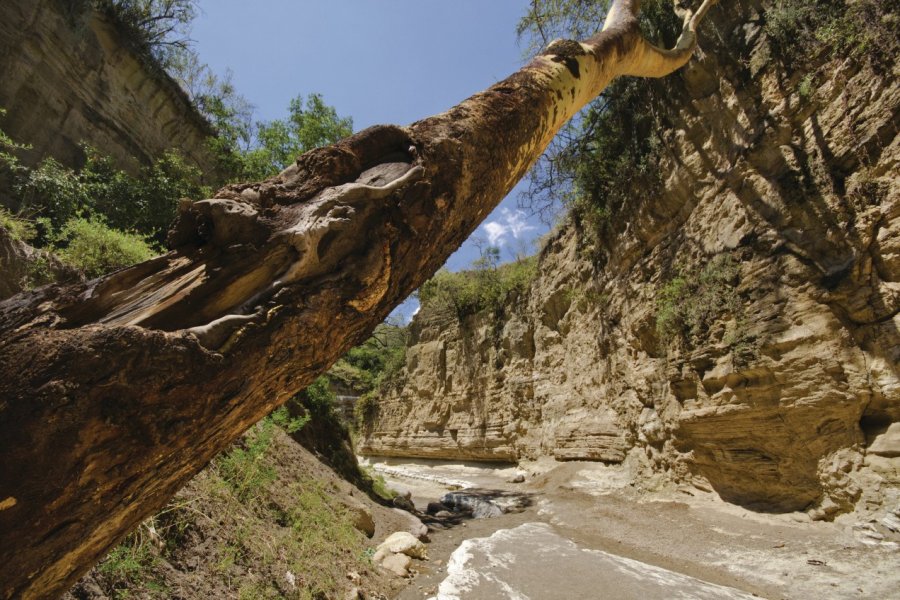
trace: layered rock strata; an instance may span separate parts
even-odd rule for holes
[[[213,130],[193,107],[185,94],[173,80],[138,51],[117,25],[84,0],[4,0],[0,5],[0,103],[8,112],[0,125],[13,139],[31,145],[31,150],[22,153],[23,162],[30,167],[47,155],[73,168],[83,159],[80,144],[87,143],[115,159],[121,168],[132,170],[150,162],[168,149],[176,148],[191,162],[212,176],[217,166],[207,142]]]
[[[900,84],[897,77],[850,60],[833,60],[815,72],[813,89],[772,61],[758,2],[722,4],[715,25],[720,40],[681,73],[664,132],[663,190],[650,191],[613,210],[604,236],[589,250],[583,236],[571,225],[554,235],[540,257],[540,274],[524,296],[511,298],[500,315],[483,313],[460,318],[451,311],[422,311],[414,320],[405,369],[379,399],[379,410],[360,446],[364,454],[511,461],[546,456],[627,464],[644,486],[659,481],[691,482],[747,507],[776,511],[811,510],[815,518],[828,518],[857,506],[897,502],[900,477],[897,424],[900,419],[900,140]],[[708,307],[665,306],[665,291],[677,277],[689,286],[718,285]],[[677,335],[659,326],[661,310],[701,313],[698,326]]]

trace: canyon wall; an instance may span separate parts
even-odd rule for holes
[[[666,130],[659,133],[664,147],[662,191],[649,189],[611,212],[604,235],[590,247],[579,228],[569,225],[553,235],[541,255],[539,274],[527,293],[512,297],[502,311],[460,317],[451,310],[422,310],[414,320],[405,369],[385,387],[360,445],[363,454],[510,461],[550,456],[560,460],[593,460],[624,464],[644,487],[672,481],[715,490],[724,500],[755,509],[781,511],[808,510],[814,518],[828,518],[857,506],[897,502],[900,479],[900,168],[900,84],[895,72],[874,69],[863,61],[824,57],[811,82],[772,61],[758,1],[720,3],[703,33],[702,52],[676,77]],[[692,327],[675,332],[661,325],[673,311]]]
[[[216,167],[214,156],[207,148],[207,138],[214,133],[177,84],[128,40],[121,27],[96,10],[86,0],[4,0],[0,5],[0,105],[8,111],[0,125],[14,140],[30,144],[31,150],[22,153],[23,164],[32,166],[45,156],[52,156],[65,165],[75,167],[83,158],[78,146],[84,142],[113,157],[120,167],[133,172],[139,165],[149,163],[167,149],[175,148],[205,172],[212,173]]]

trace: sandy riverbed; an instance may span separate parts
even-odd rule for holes
[[[721,598],[756,596],[773,599],[900,598],[900,547],[890,539],[875,541],[861,534],[865,523],[849,515],[834,523],[811,522],[805,514],[761,515],[723,502],[713,493],[693,488],[648,491],[634,487],[623,469],[592,463],[542,463],[522,466],[527,475],[524,483],[507,483],[516,474],[516,467],[427,461],[369,461],[391,484],[411,492],[418,507],[439,498],[447,489],[467,486],[521,492],[531,501],[526,510],[491,519],[475,520],[432,534],[428,561],[416,564],[419,574],[398,599],[453,598],[452,571],[484,571],[483,586],[455,596],[465,600],[500,598],[543,600],[591,598],[704,598],[706,591],[718,589]],[[644,572],[636,579],[624,573],[611,577],[621,565]],[[641,577],[657,580],[662,596],[639,583]],[[470,557],[463,567],[458,566],[467,553]],[[502,579],[506,587],[489,579]]]

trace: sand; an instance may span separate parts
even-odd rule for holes
[[[413,565],[420,573],[397,597],[403,600],[455,597],[450,593],[439,596],[440,584],[448,580],[448,563],[453,555],[457,570],[465,554],[471,555],[462,570],[480,571],[485,586],[457,597],[469,600],[500,598],[543,600],[590,598],[636,598],[647,600],[657,597],[640,583],[641,578],[657,578],[661,586],[670,585],[670,598],[704,598],[704,586],[722,586],[730,591],[718,591],[721,598],[755,596],[773,599],[900,598],[900,545],[889,539],[874,541],[863,534],[865,522],[851,515],[834,523],[812,522],[804,513],[780,514],[756,513],[721,501],[713,492],[691,488],[664,487],[652,491],[632,485],[622,469],[594,463],[539,463],[521,466],[529,473],[522,484],[507,483],[516,469],[509,465],[497,469],[478,464],[394,461],[388,481],[411,492],[418,505],[438,499],[442,481],[467,481],[478,487],[520,492],[531,502],[523,511],[491,519],[469,520],[458,526],[432,532],[428,551],[430,560]],[[611,577],[623,563],[638,574],[629,588],[627,572]],[[488,582],[490,578],[502,580],[505,586]],[[552,577],[557,573],[572,573],[567,577]]]

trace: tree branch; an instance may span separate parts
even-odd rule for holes
[[[183,203],[170,237],[172,250],[166,255],[87,283],[48,286],[0,302],[0,556],[0,598],[42,598],[60,594],[145,517],[164,506],[177,490],[254,423],[309,384],[351,348],[365,339],[390,311],[438,269],[531,168],[567,121],[621,74],[666,74],[689,59],[697,23],[712,1],[686,21],[685,35],[671,56],[649,50],[637,26],[638,0],[618,0],[613,6],[605,29],[585,42],[557,41],[515,74],[443,113],[403,127],[377,126],[301,156],[283,172],[265,181],[227,186],[210,199]]]
[[[624,74],[628,75],[646,77],[662,77],[671,73],[685,65],[690,59],[696,47],[697,39],[697,28],[709,9],[719,0],[704,0],[696,12],[689,9],[685,10],[683,29],[673,49],[664,49],[658,47],[641,36],[640,56],[633,68]]]

